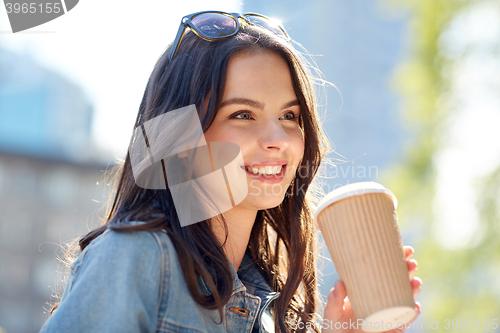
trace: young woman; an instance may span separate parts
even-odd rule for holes
[[[318,303],[316,260],[316,239],[309,195],[313,179],[327,148],[317,115],[312,77],[300,55],[293,47],[283,27],[259,14],[240,15],[217,12],[204,12],[188,15],[183,19],[176,39],[159,59],[148,82],[139,110],[131,145],[143,143],[145,150],[155,149],[160,141],[151,138],[150,121],[191,105],[195,105],[214,171],[214,142],[236,143],[244,162],[240,165],[247,193],[241,201],[232,200],[232,206],[220,214],[189,225],[180,225],[180,215],[201,209],[196,201],[184,203],[189,209],[179,211],[175,196],[170,188],[167,162],[151,161],[165,178],[164,189],[154,189],[138,185],[138,177],[134,173],[135,152],[131,148],[120,170],[115,197],[105,225],[91,232],[80,240],[81,253],[72,265],[65,290],[59,304],[43,327],[41,332],[278,332],[303,331],[321,331]],[[330,293],[324,314],[324,319],[338,321],[355,321],[343,284],[340,280]],[[199,165],[188,162],[198,153],[194,148],[188,155],[178,151],[172,158],[181,161],[180,165],[198,176]],[[416,268],[416,262],[410,259],[412,248],[406,248],[410,279]],[[420,279],[412,279],[415,297],[420,287]],[[165,128],[180,130],[170,120]],[[323,332],[333,331],[323,326]]]

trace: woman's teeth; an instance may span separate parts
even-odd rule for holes
[[[258,167],[260,168],[254,167],[246,167],[246,170],[254,174],[259,175],[275,175],[279,174],[282,170],[282,166],[267,166],[263,167]]]

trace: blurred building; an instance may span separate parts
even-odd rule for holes
[[[97,162],[99,157],[92,145],[90,131],[93,112],[92,104],[80,88],[63,77],[40,66],[28,56],[15,54],[0,49],[0,278],[0,328],[9,333],[38,332],[48,315],[46,309],[50,309],[51,294],[56,286],[56,269],[64,272],[64,266],[58,264],[57,257],[64,254],[62,246],[100,223],[100,218],[103,214],[103,196],[106,187],[95,184],[103,178],[104,163]]]
[[[92,153],[90,131],[93,111],[91,102],[80,88],[63,77],[42,67],[27,55],[11,53],[5,50],[0,50],[0,120],[0,150],[22,153],[32,155],[83,161],[89,160]]]
[[[322,186],[326,193],[345,184],[356,182],[371,181],[383,182],[380,178],[402,156],[403,144],[408,137],[398,113],[398,96],[391,88],[391,80],[397,66],[405,55],[405,43],[407,18],[393,8],[383,8],[383,2],[378,0],[362,1],[321,0],[308,2],[297,0],[278,0],[274,1],[257,0],[244,3],[243,12],[255,12],[280,19],[291,37],[313,55],[313,59],[326,80],[336,85],[343,97],[332,87],[326,88],[326,101],[322,88],[318,86],[320,114],[326,114],[324,128],[336,151],[328,156],[336,162],[336,167],[327,166],[324,170],[326,176],[322,181]],[[325,297],[337,278],[333,264],[329,261],[325,261],[324,275],[320,291]],[[329,259],[329,253],[325,250],[324,255]]]

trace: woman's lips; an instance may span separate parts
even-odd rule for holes
[[[280,183],[284,178],[286,170],[286,164],[283,164],[281,170],[278,174],[273,175],[263,174],[255,174],[252,172],[248,171],[246,167],[242,167],[244,168],[246,173],[253,179],[263,182],[263,183],[272,184]]]

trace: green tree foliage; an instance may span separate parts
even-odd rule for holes
[[[444,58],[440,52],[440,38],[456,14],[472,7],[482,0],[394,0],[388,2],[392,5],[406,8],[410,16],[410,34],[409,46],[412,55],[400,66],[394,79],[395,87],[402,97],[400,111],[411,135],[400,164],[383,176],[384,184],[394,192],[399,201],[398,214],[403,229],[411,230],[415,237],[412,244],[416,249],[415,257],[419,263],[417,274],[424,281],[420,298],[422,305],[422,319],[424,330],[433,331],[449,331],[444,328],[444,319],[474,319],[474,328],[468,332],[484,332],[484,325],[479,329],[479,320],[500,318],[500,284],[497,276],[500,270],[500,167],[489,176],[479,182],[480,194],[478,205],[481,221],[480,232],[483,236],[475,247],[452,250],[443,249],[431,234],[435,218],[433,214],[433,200],[435,193],[436,170],[434,157],[443,146],[443,129],[454,110],[444,106],[451,83],[447,70],[453,63],[453,59]],[[439,330],[428,329],[427,322],[439,322]]]

